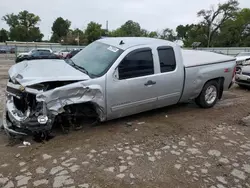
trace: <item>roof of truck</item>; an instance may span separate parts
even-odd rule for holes
[[[144,45],[171,46],[173,47],[178,46],[177,44],[172,42],[161,39],[152,38],[140,37],[109,37],[101,39],[97,41],[125,50],[135,46]],[[193,50],[182,50],[183,62],[185,67],[189,67],[203,65],[207,64],[223,62],[228,61],[233,61],[236,59],[233,57],[216,53],[203,51]]]
[[[139,37],[106,37],[108,38],[99,39],[98,41],[102,42],[121,49],[124,50],[128,49],[128,48],[140,45],[152,45],[154,44],[161,45],[176,46],[176,44],[172,42],[160,39],[153,38]],[[123,44],[119,44],[121,43],[121,40]]]

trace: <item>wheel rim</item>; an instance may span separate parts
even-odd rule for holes
[[[215,86],[212,85],[208,87],[206,91],[205,98],[205,100],[207,104],[211,104],[215,102],[217,95],[217,90]]]

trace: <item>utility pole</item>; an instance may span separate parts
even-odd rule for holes
[[[106,22],[106,30],[108,33],[108,19]]]
[[[108,26],[109,28],[108,23],[108,19],[106,22],[106,28],[105,35],[107,38],[108,34],[108,28],[109,30]]]
[[[79,35],[79,30],[78,32],[78,47],[79,45],[80,40]]]

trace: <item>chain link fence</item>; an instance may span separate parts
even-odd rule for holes
[[[0,60],[14,60],[19,53],[29,52],[30,51],[34,49],[41,48],[48,48],[52,50],[53,52],[57,52],[61,50],[62,50],[83,49],[85,46],[66,45],[62,45],[55,43],[29,43],[21,42],[17,43],[13,42],[9,42],[5,43],[0,43]]]
[[[59,52],[57,51],[68,49],[66,50],[77,49],[81,49],[85,47],[85,46],[66,45],[62,45],[57,43],[49,43],[41,42],[37,43],[19,42],[8,42],[6,43],[0,43],[0,59],[7,60],[14,60],[19,53],[29,52],[33,49],[40,48],[48,48],[52,50],[54,52]],[[207,51],[214,52],[222,54],[234,56],[241,52],[250,52],[250,47],[233,47],[227,48],[222,47],[218,47],[216,48],[197,48],[197,50]]]
[[[233,47],[227,48],[221,47],[218,47],[214,48],[198,48],[198,50],[207,51],[214,52],[227,55],[234,56],[235,56],[241,52],[250,52],[250,47]]]

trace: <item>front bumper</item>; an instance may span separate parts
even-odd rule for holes
[[[40,124],[38,121],[38,116],[34,115],[34,113],[31,113],[29,108],[25,113],[24,113],[17,109],[13,101],[13,96],[8,95],[6,98],[6,103],[5,108],[3,112],[3,127],[8,136],[15,137],[21,136],[34,135],[34,133],[37,133],[46,131],[51,130],[53,123],[53,119],[55,118],[50,117],[47,122],[46,124]]]
[[[250,86],[250,76],[246,75],[238,74],[236,74],[235,79],[235,83],[240,85],[249,86]]]

